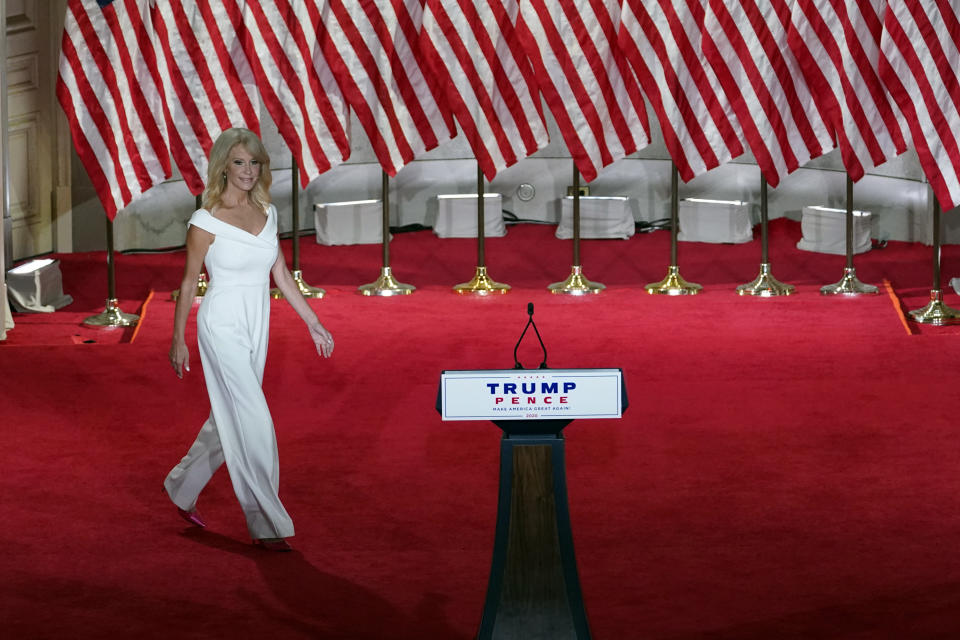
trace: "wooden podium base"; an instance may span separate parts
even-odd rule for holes
[[[495,422],[506,432],[501,441],[500,479],[497,522],[491,572],[478,638],[482,640],[582,640],[591,638],[576,565],[566,489],[563,436],[560,432],[569,420],[544,420],[530,422],[506,421]]]

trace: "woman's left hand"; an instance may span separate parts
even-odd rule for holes
[[[334,340],[330,333],[321,323],[317,322],[316,324],[312,324],[309,328],[311,336],[316,346],[318,353],[324,357],[331,357],[334,347]]]

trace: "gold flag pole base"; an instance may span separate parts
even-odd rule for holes
[[[822,295],[843,295],[850,296],[878,294],[878,287],[861,282],[857,277],[855,268],[851,267],[844,268],[844,274],[840,281],[834,284],[822,286],[820,290]]]
[[[381,274],[375,282],[363,285],[357,288],[363,296],[383,296],[406,295],[413,293],[416,289],[413,285],[405,284],[398,282],[393,275],[390,267],[382,267]]]
[[[550,284],[547,289],[555,294],[582,295],[593,294],[597,294],[606,288],[603,284],[593,282],[589,280],[582,275],[582,266],[578,265],[573,265],[571,273],[566,280]]]
[[[454,292],[461,295],[470,294],[480,295],[501,294],[507,293],[512,288],[508,285],[496,282],[489,278],[486,267],[482,267],[478,266],[474,277],[471,281],[457,285],[452,288]]]
[[[198,278],[197,289],[195,295],[195,301],[203,297],[206,293],[208,286],[208,281],[206,273],[201,272]],[[179,289],[171,291],[171,299],[175,301],[179,298]]]
[[[651,294],[676,296],[681,295],[695,295],[702,289],[702,285],[685,281],[680,275],[678,266],[674,265],[668,267],[668,274],[663,280],[657,283],[652,283],[645,286],[646,291]]]
[[[924,307],[917,310],[910,311],[909,314],[914,321],[924,324],[940,325],[955,324],[960,323],[960,311],[952,308],[946,305],[942,302],[942,290],[934,289],[931,292],[931,301]]]
[[[126,327],[135,326],[139,320],[139,315],[126,313],[119,310],[117,298],[107,299],[105,310],[99,314],[86,318],[83,322],[84,325],[99,327]]]
[[[301,270],[297,269],[291,272],[294,280],[297,285],[298,289],[304,298],[323,298],[326,292],[323,289],[311,286],[304,281]],[[278,288],[273,288],[270,293],[272,298],[277,299],[285,298],[283,294]]]
[[[739,295],[751,295],[763,297],[770,297],[784,295],[789,295],[795,293],[795,286],[783,283],[773,277],[769,263],[761,263],[760,268],[760,272],[757,278],[751,282],[737,287],[736,290]]]

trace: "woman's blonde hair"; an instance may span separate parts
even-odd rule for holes
[[[213,145],[210,151],[206,186],[202,198],[202,207],[209,211],[222,202],[222,195],[226,185],[226,168],[230,152],[235,146],[240,145],[260,163],[260,173],[258,181],[249,194],[255,205],[265,210],[270,203],[269,189],[272,182],[269,156],[261,140],[254,132],[244,128],[232,128],[222,132]]]

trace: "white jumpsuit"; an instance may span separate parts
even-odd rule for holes
[[[215,218],[205,209],[196,210],[188,223],[216,235],[204,258],[210,283],[197,314],[198,339],[202,364],[212,411],[187,454],[165,479],[164,485],[174,504],[187,511],[194,510],[198,496],[219,466],[225,461],[234,490],[244,512],[251,537],[255,539],[294,536],[293,524],[278,496],[279,464],[274,426],[261,386],[267,350],[270,306],[269,288],[271,268],[278,254],[276,209],[270,204],[264,229],[256,236]]]

